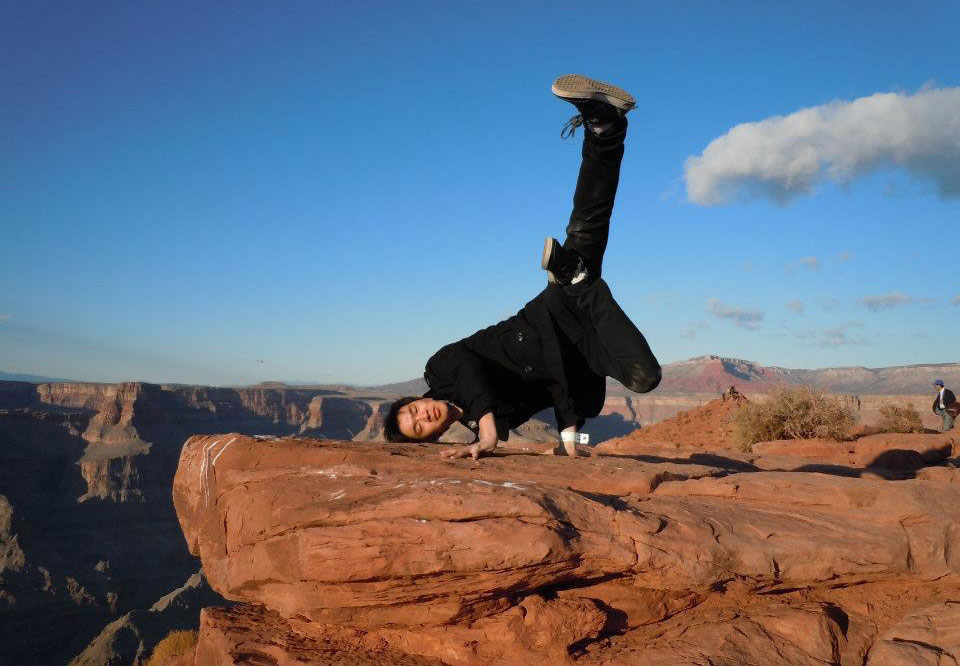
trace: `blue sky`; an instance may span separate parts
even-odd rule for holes
[[[137,380],[224,384],[276,379],[370,384],[416,378],[435,349],[515,312],[545,285],[538,259],[544,236],[563,234],[578,167],[580,141],[561,141],[558,130],[574,109],[550,95],[549,84],[558,74],[581,73],[620,83],[636,95],[604,277],[664,363],[714,353],[789,367],[953,362],[960,307],[956,235],[960,198],[938,186],[955,182],[960,139],[948,126],[960,109],[926,92],[953,93],[960,84],[957,2],[580,2],[454,3],[448,2],[0,3],[0,285],[0,370],[104,381]],[[775,179],[785,198],[763,195],[774,175],[768,153],[790,161],[814,142],[815,161],[863,156],[842,178],[818,177],[805,185]],[[688,197],[685,164],[742,123],[757,123],[758,144],[736,134],[703,165],[710,186],[734,188],[730,199],[704,206]],[[906,138],[877,139],[871,121],[886,131],[890,123],[855,114],[855,99],[892,114],[879,92],[908,104]],[[839,103],[838,116],[818,120],[797,142],[774,117]]]

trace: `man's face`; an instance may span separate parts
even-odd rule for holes
[[[444,401],[427,398],[421,398],[410,403],[401,408],[397,415],[397,422],[400,432],[410,440],[417,441],[429,440],[439,436],[448,429],[454,419],[449,404]]]

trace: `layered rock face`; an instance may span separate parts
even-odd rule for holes
[[[77,499],[87,489],[77,467],[87,443],[81,437],[90,417],[84,414],[58,414],[19,409],[0,413],[0,634],[4,647],[0,663],[9,657],[9,663],[63,663],[72,655],[64,654],[63,646],[72,644],[75,632],[85,632],[89,639],[109,617],[111,603],[117,601],[110,586],[111,574],[107,560],[116,561],[116,554],[96,553],[90,542],[112,532],[109,515],[100,515],[90,502],[78,506]]]
[[[779,451],[753,454],[713,453],[692,449],[570,459],[513,452],[479,461],[440,461],[436,445],[392,446],[300,439],[259,439],[233,434],[190,438],[183,449],[173,489],[177,513],[191,551],[200,556],[213,589],[242,604],[231,611],[204,610],[196,663],[238,664],[251,654],[270,655],[267,664],[331,664],[351,653],[355,663],[531,664],[536,663],[639,664],[858,664],[928,663],[902,660],[903,640],[916,640],[915,651],[957,655],[951,624],[960,588],[960,476],[943,462],[957,452],[955,439],[935,434],[924,444],[888,440],[868,445],[873,454],[858,473],[843,473],[819,459],[811,444],[808,458]],[[912,469],[904,473],[900,450],[913,450]],[[943,618],[945,629],[930,629],[931,617]]]

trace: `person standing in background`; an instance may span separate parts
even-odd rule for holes
[[[954,422],[957,411],[956,399],[954,393],[950,390],[945,388],[944,382],[938,378],[933,384],[937,389],[937,397],[933,404],[933,411],[942,417],[942,430],[943,432],[953,429]]]

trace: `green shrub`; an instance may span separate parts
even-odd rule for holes
[[[898,433],[924,433],[924,428],[921,415],[913,405],[903,405],[885,404],[880,409],[881,417],[877,425],[879,432]]]
[[[145,666],[162,666],[172,659],[182,656],[191,650],[196,646],[199,632],[195,631],[183,630],[185,631],[172,631],[156,645],[150,657]]]
[[[784,439],[818,438],[840,440],[847,439],[852,428],[858,422],[855,410],[840,401],[808,388],[780,389],[771,394],[766,401],[758,403],[748,403],[742,406],[737,414],[735,428],[737,443],[743,450],[749,451],[753,444],[757,442]]]

